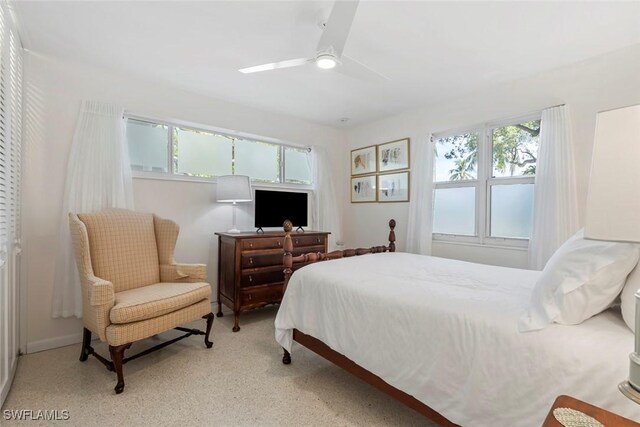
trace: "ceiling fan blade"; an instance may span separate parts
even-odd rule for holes
[[[304,65],[309,62],[314,61],[314,59],[300,58],[295,59],[266,64],[260,65],[239,69],[240,72],[245,74],[265,71],[284,68],[294,67]]]
[[[327,50],[332,47],[335,55],[339,58],[341,57],[343,50],[351,28],[359,2],[360,1],[346,1],[336,0],[326,24],[320,40],[317,47],[317,52],[322,52]]]
[[[341,65],[334,69],[338,72],[357,79],[376,83],[389,82],[389,78],[377,72],[358,61],[350,57],[343,55],[341,59]]]

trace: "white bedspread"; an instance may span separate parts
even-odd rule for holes
[[[284,348],[291,350],[293,328],[314,336],[392,385],[412,395],[453,422],[466,426],[540,426],[555,398],[561,394],[567,394],[636,420],[640,420],[640,406],[629,401],[617,389],[617,384],[628,376],[628,355],[633,349],[633,335],[623,322],[619,312],[609,310],[577,326],[552,325],[541,331],[518,333],[517,323],[529,300],[530,294],[539,272],[491,266],[403,253],[386,253],[355,257],[313,264],[296,271],[291,279],[275,321],[276,339]]]

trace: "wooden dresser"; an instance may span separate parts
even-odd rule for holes
[[[218,237],[218,317],[222,317],[222,303],[234,311],[234,333],[239,330],[239,317],[241,312],[281,302],[283,294],[284,273],[283,256],[284,232],[267,232],[263,233],[215,233]],[[291,234],[294,246],[294,255],[311,252],[327,252],[328,232],[305,231]],[[302,264],[293,269],[302,267],[307,264]]]

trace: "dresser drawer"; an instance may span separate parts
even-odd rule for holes
[[[240,284],[241,287],[247,287],[260,285],[264,284],[275,283],[284,281],[284,266],[280,269],[276,268],[272,268],[264,271],[243,272],[241,273]]]
[[[248,269],[269,266],[274,266],[283,265],[283,259],[284,251],[275,251],[256,253],[254,252],[241,254],[241,269]],[[313,252],[324,252],[324,248],[323,244],[318,246],[310,246],[295,248],[294,246],[293,255],[296,256],[306,253]]]
[[[263,286],[255,288],[245,288],[240,291],[241,307],[265,305],[280,302],[283,296],[283,285],[274,285],[272,286]]]
[[[265,237],[267,238],[243,239],[242,242],[242,249],[245,250],[272,249],[282,248],[284,239],[284,237]]]
[[[325,241],[325,237],[317,235],[293,235],[291,236],[294,249],[297,247],[302,247],[320,245],[324,245]]]

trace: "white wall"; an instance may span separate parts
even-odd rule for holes
[[[349,150],[410,136],[412,144],[425,143],[429,134],[467,125],[472,125],[495,119],[504,119],[565,103],[571,108],[574,131],[578,188],[580,213],[583,218],[587,189],[596,113],[603,110],[640,103],[640,46],[631,47],[567,67],[536,75],[442,104],[435,107],[409,112],[352,129],[347,132]],[[389,218],[394,217],[398,223],[398,247],[402,249],[406,240],[406,225],[408,214],[408,203],[386,204],[350,204],[349,194],[345,192],[345,242],[347,246],[369,246],[384,241],[384,228]],[[436,243],[432,246],[434,255],[507,266],[527,268],[527,251],[514,249],[491,248],[469,245]],[[345,175],[349,174],[348,154],[343,160]],[[411,159],[414,167],[420,159]]]
[[[57,246],[62,197],[69,149],[81,101],[88,98],[123,105],[127,112],[161,118],[182,120],[279,139],[286,142],[309,145],[343,146],[343,132],[294,118],[245,107],[170,88],[164,85],[81,64],[67,62],[26,51],[25,58],[25,86],[26,106],[24,180],[24,238],[25,262],[23,278],[27,293],[27,351],[34,351],[79,341],[82,328],[78,319],[52,319],[50,315],[55,256]],[[215,185],[211,183],[134,179],[134,201],[137,210],[153,212],[176,221],[182,227],[176,250],[176,260],[183,262],[208,263],[208,280],[215,286],[217,279],[217,243],[213,233],[231,228],[231,205],[215,203]],[[240,206],[238,224],[241,228],[252,229],[252,205]],[[328,150],[335,157],[331,163],[338,164],[342,154],[339,150]],[[344,181],[342,167],[334,171],[338,183]]]

